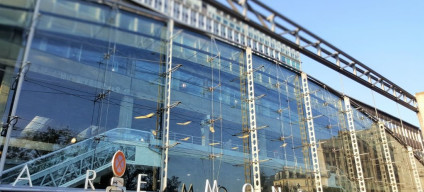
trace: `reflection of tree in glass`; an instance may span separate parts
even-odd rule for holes
[[[55,144],[64,145],[70,144],[69,143],[72,137],[72,132],[68,129],[56,129],[52,128],[49,126],[46,131],[42,132],[38,132],[32,133],[32,140]]]
[[[271,186],[275,185],[273,183],[274,179],[274,175],[268,176],[266,176],[265,172],[261,171],[261,185],[263,189],[262,191],[271,191],[271,189],[272,191]]]
[[[40,143],[33,143],[31,147],[32,149],[16,147],[10,147],[7,154],[7,158],[9,159],[30,160],[41,156],[47,154],[52,151],[44,151],[45,147],[37,146],[38,145],[44,145],[47,143],[51,144],[55,144],[63,147],[66,145],[68,145],[72,137],[72,133],[69,128],[61,129],[56,129],[49,126],[46,131],[42,131],[32,132],[27,134],[20,139],[32,141],[36,141]],[[57,148],[53,148],[50,150],[56,150]]]
[[[136,190],[137,184],[138,174],[145,174],[148,176],[142,177],[142,181],[146,182],[146,184],[142,185],[142,190],[153,191],[154,191],[153,186],[153,179],[154,181],[152,167],[141,166],[129,165],[127,164],[126,172],[124,176],[123,177],[125,181],[127,190]]]
[[[142,190],[151,191],[157,191],[159,187],[160,183],[154,183],[154,181],[159,179],[159,177],[154,175],[154,170],[152,169],[160,169],[157,167],[140,166],[134,165],[127,165],[126,173],[123,177],[125,181],[125,185],[128,191],[129,190],[136,190],[138,174],[144,174],[148,175],[144,177],[143,176],[142,181],[146,182],[146,184],[142,185]],[[166,192],[178,192],[178,189],[181,184],[181,181],[179,181],[179,177],[172,176],[170,179],[168,177]]]
[[[170,180],[168,177],[167,184],[166,192],[178,192],[178,187],[179,187],[181,183],[182,182],[178,180],[179,178],[180,177],[172,176]]]

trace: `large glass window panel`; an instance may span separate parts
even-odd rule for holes
[[[150,148],[160,143],[156,133],[159,129],[155,114],[161,109],[157,102],[161,95],[165,45],[162,41],[166,27],[163,23],[93,3],[70,1],[42,2],[41,8],[43,15],[39,20],[29,56],[31,66],[25,77],[17,111],[19,118],[13,131],[6,163],[6,170],[2,182],[14,181],[25,163],[29,165],[34,185],[51,186],[83,187],[85,171],[89,169],[96,170],[99,182],[95,183],[96,188],[106,188],[110,183],[110,179],[113,175],[107,164],[116,150],[122,150],[127,157],[128,166],[132,168],[125,174],[127,190],[135,190],[137,174],[147,173],[149,181],[144,190],[157,190],[159,185],[157,181],[159,177],[160,155],[157,148]],[[102,15],[107,15],[108,19],[101,17],[82,18],[79,10],[84,8]],[[132,19],[125,23],[118,19],[123,17]],[[136,32],[139,28],[143,31]]]
[[[361,160],[363,172],[365,178],[373,177],[377,182],[372,182],[365,180],[367,190],[382,191],[386,191],[389,186],[384,183],[389,183],[389,179],[388,172],[384,158],[384,152],[382,146],[381,140],[381,136],[379,132],[379,128],[377,123],[372,120],[365,114],[357,109],[353,108],[354,123],[357,135],[359,152],[361,154]]]
[[[271,61],[255,56],[254,55],[253,60],[255,87],[255,97],[263,97],[255,100],[256,110],[257,127],[264,128],[257,131],[258,135],[260,154],[259,158],[261,162],[261,182],[265,190],[271,190],[270,186],[282,187],[283,190],[294,190],[298,188],[297,184],[304,186],[306,170],[302,151],[302,141],[300,135],[298,108],[298,102],[295,96],[295,90],[300,88],[296,81],[298,75]]]
[[[162,143],[166,49],[167,26],[157,17],[150,19],[127,11],[132,10],[91,1],[60,0],[43,0],[29,57],[31,65],[25,76],[20,97],[13,98],[14,81],[23,51],[27,30],[31,20],[34,1],[15,0],[0,2],[0,45],[3,49],[0,53],[0,111],[3,126],[7,121],[12,101],[19,99],[17,114],[19,118],[13,130],[7,157],[5,172],[1,179],[2,183],[12,183],[26,163],[29,167],[34,186],[83,187],[84,172],[90,169],[97,170],[96,188],[103,189],[110,184],[110,179],[113,175],[107,164],[116,150],[123,150],[127,157],[127,172],[124,177],[127,190],[135,190],[138,174],[147,174],[144,191],[158,191],[160,186]],[[199,23],[215,34],[204,35],[192,31],[187,27],[175,26],[173,40],[173,66],[182,65],[172,73],[172,85],[171,104],[179,104],[171,109],[168,187],[167,191],[180,190],[183,183],[188,186],[193,183],[195,191],[203,190],[206,180],[217,180],[219,185],[230,191],[240,190],[245,182],[254,182],[251,173],[252,166],[247,101],[245,51],[239,47],[219,41],[213,35],[234,37],[236,41],[246,42],[257,52],[270,54],[266,47],[274,45],[250,32],[248,39],[218,23],[223,18],[195,18],[193,10],[182,6],[174,6],[173,12],[183,20],[191,19],[191,24]],[[309,137],[305,124],[303,96],[299,73],[256,54],[253,59],[260,168],[263,191],[271,191],[271,186],[282,187],[282,191],[312,190],[314,184],[306,177],[313,175],[310,153]],[[348,147],[352,147],[343,100],[320,83],[310,80],[309,86],[320,169],[324,191],[353,191],[357,175],[352,154]],[[367,191],[390,191],[389,176],[381,136],[376,122],[359,108],[352,108],[360,155]],[[409,160],[405,154],[403,142],[415,146],[416,134],[400,123],[380,115],[380,119],[395,132],[386,131],[391,156],[397,181],[406,190],[413,189]],[[291,59],[300,57],[287,47],[275,46],[284,53],[279,60],[298,69],[300,63]],[[152,2],[156,7],[161,6],[159,1]],[[302,137],[302,130],[307,134]]]
[[[342,103],[339,97],[336,96],[331,93],[325,88],[311,81],[310,80],[309,85],[313,117],[314,115],[314,126],[316,141],[317,141],[318,159],[320,163],[320,171],[323,184],[325,190],[338,189],[352,190],[351,188],[354,183],[351,183],[348,179],[348,171],[345,167],[347,160],[339,160],[342,158],[348,158],[352,155],[343,154],[344,147],[342,148],[343,144],[351,146],[351,141],[346,139],[346,142],[340,133],[345,134],[347,129],[345,122],[347,119],[341,107]]]
[[[2,1],[0,5],[0,24],[4,25],[3,27],[5,26],[21,28],[30,26],[32,16],[32,12],[30,10],[34,8],[35,2],[34,0],[17,0],[15,1]]]
[[[170,181],[177,180],[179,184],[185,183],[187,187],[192,183],[195,190],[203,190],[207,178],[209,181],[217,180],[219,184],[229,190],[240,190],[245,181],[244,170],[243,140],[239,138],[242,131],[241,124],[240,99],[240,75],[239,70],[240,62],[244,63],[243,51],[210,38],[193,33],[184,28],[176,28],[175,31],[183,30],[174,40],[173,65],[182,64],[182,66],[172,74],[172,82],[171,103],[179,101],[182,103],[171,109],[170,134],[170,141],[182,143],[170,149],[168,172],[168,187],[175,188]]]
[[[13,89],[16,87],[16,74],[17,70],[16,66],[20,66],[22,63],[22,59],[21,59],[24,48],[25,40],[25,34],[26,32],[24,28],[29,26],[32,15],[30,9],[32,9],[34,5],[34,1],[26,1],[19,0],[15,1],[0,2],[0,23],[2,27],[0,29],[0,45],[1,49],[0,54],[0,107],[1,123],[3,126],[1,133],[0,141],[3,144],[7,129],[6,129],[11,110],[11,99],[14,93]],[[2,145],[0,150],[4,150]]]

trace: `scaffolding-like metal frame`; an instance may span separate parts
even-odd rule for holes
[[[174,22],[171,18],[168,23],[168,33],[167,37],[168,41],[168,44],[166,52],[166,69],[165,86],[164,91],[165,89],[165,93],[164,101],[165,105],[163,113],[162,139],[163,143],[162,146],[161,175],[161,181],[160,191],[165,191],[167,186],[167,173],[168,163],[169,141],[169,128],[170,116],[171,102],[170,104],[171,93],[172,67],[172,52],[173,38]]]
[[[393,192],[397,192],[398,190],[395,174],[392,162],[391,155],[388,142],[386,135],[384,124],[382,122],[378,122],[378,129],[380,136],[382,147],[383,148],[384,158],[389,177],[390,184],[392,191]]]
[[[247,33],[248,29],[253,29],[269,37],[271,41],[275,41],[283,44],[336,71],[398,103],[408,108],[413,111],[418,112],[416,97],[353,57],[298,24],[284,16],[258,0],[227,0],[228,7],[215,0],[203,0],[208,4],[222,11],[227,15],[237,20],[246,24],[244,33]],[[260,50],[269,56],[280,61],[281,51],[272,46],[254,41],[246,41],[246,34],[234,33],[237,29],[222,23],[215,30],[212,25],[209,30],[204,23],[209,16],[204,14],[203,9],[191,9],[195,14],[186,14],[187,18],[182,18],[182,15],[177,16],[173,15],[174,11],[169,11],[165,9],[165,0],[160,0],[159,7],[155,6],[151,0],[149,4],[141,1],[133,0],[136,3],[145,5],[161,13],[199,30],[214,33],[228,41],[245,46],[249,46],[249,42],[261,47]],[[167,2],[171,8],[175,1],[171,0]],[[249,18],[252,14],[257,17]],[[204,25],[199,25],[200,21]],[[233,35],[226,35],[231,33]]]
[[[250,132],[251,148],[252,162],[253,176],[253,187],[255,192],[260,192],[261,190],[260,165],[259,167],[259,152],[257,135],[256,118],[254,87],[254,78],[253,74],[254,70],[253,68],[252,53],[252,49],[248,46],[245,51],[246,51],[246,64],[247,70],[246,68],[247,78],[248,101],[249,115]]]
[[[314,174],[314,180],[315,188],[317,192],[323,192],[319,162],[318,156],[317,145],[315,134],[314,122],[313,120],[314,118],[312,112],[312,108],[309,87],[308,82],[308,78],[306,73],[301,73],[301,81],[303,92],[303,96],[305,108],[306,117],[306,121],[308,132],[310,148],[311,149],[312,165]]]
[[[359,191],[364,192],[366,191],[366,188],[364,178],[361,161],[358,145],[355,129],[353,114],[352,109],[350,102],[350,99],[346,96],[344,96],[344,100],[346,116],[347,116],[348,129],[350,136],[351,143],[352,147],[353,157],[355,164],[356,171],[357,175],[357,179],[359,188]]]
[[[228,4],[230,5],[231,9],[213,0],[205,0],[205,1],[244,22],[269,36],[294,49],[314,60],[369,88],[417,113],[418,111],[416,98],[413,95],[353,57],[291,20],[271,8],[258,0],[227,0]],[[256,18],[249,18],[250,14],[256,16]],[[240,11],[236,5],[241,6]],[[258,20],[260,24],[254,21]]]
[[[412,147],[408,146],[407,148],[408,156],[410,161],[411,169],[413,174],[414,180],[416,187],[417,192],[423,192],[420,176],[415,162],[415,158],[414,156]]]

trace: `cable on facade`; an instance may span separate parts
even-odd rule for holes
[[[215,140],[215,130],[214,132],[215,126],[214,105],[214,93],[216,88],[220,88],[221,82],[220,70],[221,65],[220,60],[220,52],[216,44],[216,40],[212,37],[210,42],[209,53],[210,51],[208,62],[210,63],[211,73],[211,85],[208,89],[211,93],[211,121],[209,126],[211,127],[210,130],[212,133],[212,141],[214,144]],[[219,106],[220,114],[218,118],[220,122],[220,134],[221,136],[220,141],[221,155],[222,153],[222,149],[223,145],[222,140],[222,104],[221,100]],[[214,60],[218,58],[218,83],[217,87],[214,86]],[[215,179],[215,158],[212,158],[212,178]],[[222,162],[222,158],[221,156],[219,166],[217,174],[217,179],[219,176],[219,174]],[[212,157],[215,157],[214,150],[215,147],[211,147]],[[215,46],[217,54],[213,57],[213,47]],[[220,97],[222,97],[222,93],[220,90]]]
[[[325,110],[327,117],[328,121],[328,125],[326,127],[328,130],[330,134],[330,138],[332,142],[332,147],[330,155],[334,155],[334,161],[331,161],[331,166],[335,166],[332,164],[335,162],[336,164],[335,168],[336,167],[338,167],[337,164],[337,155],[336,150],[335,137],[333,137],[333,126],[331,122],[332,116],[329,109],[332,104],[332,102],[329,102],[330,98],[330,94],[325,85],[323,88],[325,91],[323,94],[323,101],[326,102],[322,105],[325,107],[326,111]]]
[[[224,145],[223,144],[223,126],[222,109],[222,86],[219,86],[219,102],[220,120],[220,125],[221,143],[221,152],[219,153],[223,154],[223,149]],[[221,60],[221,51],[219,50],[217,45],[215,41],[214,42],[215,46],[216,46],[218,57],[218,68],[219,66],[218,75],[219,81],[218,85],[222,85],[221,76],[221,69],[222,65]],[[219,180],[220,173],[222,164],[222,159],[224,158],[220,158],[220,161],[218,171],[217,180]]]
[[[280,134],[280,135],[284,136],[285,130],[284,131],[283,116],[284,110],[282,105],[281,92],[282,92],[280,88],[280,80],[279,76],[280,68],[278,65],[275,65],[276,71],[276,78],[277,82],[275,85],[277,89],[278,95],[279,109],[277,112],[279,116],[280,130],[279,128]],[[287,166],[288,165],[287,158],[286,145],[287,145],[286,141],[283,141],[283,143],[281,146],[284,153],[284,159],[285,165],[283,166]],[[287,109],[291,110],[289,108]],[[289,106],[289,104],[287,105]],[[286,94],[287,96],[287,93]]]
[[[215,118],[214,115],[214,90],[209,88],[207,89],[210,90],[211,90],[211,107],[210,124],[209,130],[212,134],[212,143],[215,143],[215,133],[214,129],[215,129],[214,121],[211,121]],[[209,56],[208,61],[210,66],[211,74],[211,83],[210,87],[214,87],[214,69],[213,62],[212,51],[213,50],[212,45],[213,38],[211,38],[211,40],[209,44]],[[211,149],[211,154],[209,155],[211,160],[212,176],[212,180],[216,179],[215,178],[214,176],[215,174],[215,167],[214,148],[216,148],[212,146]]]
[[[45,83],[46,82],[39,81],[35,79],[27,79],[26,81],[30,83],[36,84],[36,85],[53,90],[58,92],[56,93],[52,92],[55,94],[63,94],[71,96],[79,97],[79,98],[91,101],[95,102],[94,101],[94,99],[90,99],[92,98],[92,93],[84,92],[77,90],[75,90],[69,89],[73,91],[78,91],[82,93],[86,93],[91,95],[79,94],[75,94],[60,90],[60,89],[55,88],[47,86],[41,83]],[[23,90],[25,91],[38,92],[32,90]],[[65,88],[67,87],[60,86],[56,86],[61,88]],[[42,93],[44,92],[37,91],[39,92]],[[48,84],[47,82],[46,84]],[[89,96],[90,98],[88,98]]]
[[[399,103],[396,102],[397,109],[399,117],[398,117],[400,121],[401,127],[403,130],[404,128],[403,122],[401,114],[399,107]]]
[[[374,108],[375,112],[375,116],[378,120],[379,122],[378,109],[377,111],[376,101],[374,95],[374,91],[371,89],[370,89],[373,101]]]
[[[286,100],[287,100],[288,112],[289,123],[291,135],[294,135],[293,128],[292,116],[291,112],[290,101],[289,95],[288,84],[289,79],[291,76],[288,77],[287,76],[284,82],[285,82]],[[296,155],[294,145],[295,147],[294,137],[291,138],[292,151],[294,159],[295,166],[295,170],[296,170],[297,164],[297,157]]]

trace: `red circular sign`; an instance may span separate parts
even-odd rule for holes
[[[126,168],[126,161],[124,153],[122,151],[118,150],[114,155],[112,159],[112,166],[113,174],[118,177],[122,177],[124,175]]]

